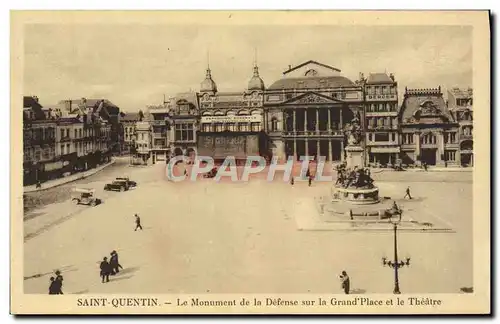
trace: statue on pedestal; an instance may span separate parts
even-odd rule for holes
[[[347,138],[347,141],[348,145],[357,146],[361,141],[362,137],[362,133],[360,121],[360,115],[358,111],[352,120],[351,123],[347,123],[344,130]]]
[[[374,188],[373,183],[374,181],[371,177],[369,168],[359,168],[356,166],[352,169],[346,168],[345,162],[336,168],[337,174],[337,179],[335,185],[339,185],[345,188],[351,187],[356,188]]]

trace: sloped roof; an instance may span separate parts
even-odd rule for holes
[[[122,121],[129,121],[133,122],[134,121],[138,121],[139,119],[139,113],[125,113],[125,115],[119,119]]]
[[[367,84],[379,84],[394,83],[394,81],[385,73],[370,73],[367,79]]]
[[[351,86],[355,85],[352,81],[345,77],[341,76],[322,76],[318,77],[311,77],[289,78],[284,78],[277,81],[272,84],[268,89],[270,90],[293,89],[301,89],[324,88],[336,88],[346,86]]]
[[[399,113],[400,117],[400,122],[405,123],[409,119],[413,117],[415,112],[420,108],[423,103],[430,101],[439,109],[442,115],[447,118],[450,122],[454,122],[454,118],[449,110],[443,97],[442,94],[425,93],[421,93],[416,95],[406,95],[404,99]]]
[[[198,101],[197,94],[194,92],[185,92],[181,93],[177,93],[173,99],[173,103],[176,105],[179,100],[185,100],[190,103],[194,105],[197,109],[198,107]]]
[[[338,69],[333,67],[313,60],[310,60],[293,67],[292,67],[282,73],[285,74],[286,74],[302,67],[308,64],[314,64],[339,72],[341,72],[342,71]]]
[[[32,109],[34,114],[35,114],[35,119],[39,120],[41,119],[45,119],[45,115],[43,111],[43,107],[34,97],[30,96],[23,96],[23,108],[30,108]]]

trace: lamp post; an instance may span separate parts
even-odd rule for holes
[[[399,268],[410,265],[410,259],[408,256],[405,261],[401,261],[398,259],[397,236],[397,230],[399,223],[400,225],[402,215],[402,211],[400,209],[397,219],[393,220],[392,216],[388,221],[393,225],[394,237],[394,260],[388,262],[386,257],[382,257],[382,262],[383,266],[388,266],[394,269],[394,287],[393,294],[400,294],[399,279]]]

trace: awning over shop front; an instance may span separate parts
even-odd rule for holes
[[[398,147],[372,147],[370,150],[371,153],[398,153],[400,152],[400,148]]]

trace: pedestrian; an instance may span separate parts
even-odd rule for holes
[[[311,187],[313,177],[310,175],[308,178],[308,186]]]
[[[110,269],[110,265],[107,260],[107,257],[104,257],[102,262],[100,264],[100,274],[102,281],[102,283],[107,282],[109,282]]]
[[[118,259],[118,255],[116,251],[114,250],[113,250],[110,255],[111,255],[110,260],[110,267],[112,271],[111,274],[114,275],[118,273],[120,268],[123,269],[123,268],[120,264]]]
[[[428,171],[428,167],[426,162],[424,162],[423,165],[425,171]]]
[[[135,221],[136,225],[135,230],[136,232],[138,228],[139,229],[143,230],[143,229],[141,225],[141,221],[139,216],[137,215],[139,214],[135,214]]]
[[[41,181],[39,180],[37,180],[36,185],[36,189],[40,189],[41,187]]]
[[[345,294],[349,294],[350,290],[350,279],[346,272],[347,271],[342,271],[342,273],[340,276],[341,282],[341,286],[344,291]]]
[[[63,276],[62,276],[60,271],[56,269],[55,273],[56,277],[55,276],[54,284],[55,294],[63,294],[62,290],[63,282]]]
[[[290,183],[293,187],[294,183],[294,176],[292,175],[291,178]]]
[[[52,295],[57,294],[56,285],[58,284],[55,282],[55,278],[53,277],[54,276],[50,277],[49,294],[50,295]]]
[[[406,189],[406,193],[404,197],[405,200],[406,198],[407,196],[411,201],[412,197],[410,191],[410,187],[407,187]]]

